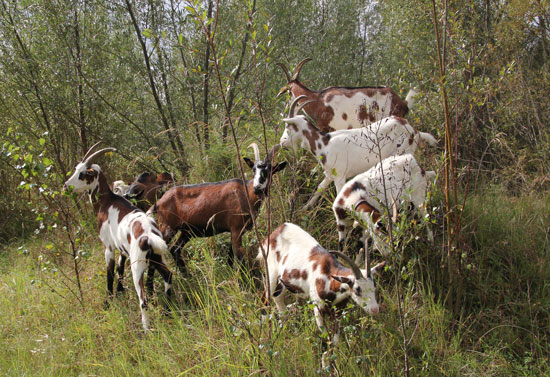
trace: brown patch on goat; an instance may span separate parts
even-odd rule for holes
[[[376,223],[380,218],[381,217],[379,213],[374,207],[370,206],[367,202],[363,201],[357,205],[355,209],[357,212],[372,213],[373,222]]]
[[[280,279],[280,280],[286,288],[288,290],[292,293],[296,294],[300,293],[304,293],[304,292],[301,287],[298,286],[287,281],[283,279]]]
[[[282,264],[284,265],[285,264],[288,257],[288,254],[284,256],[282,260]]]
[[[272,250],[276,249],[277,243],[277,239],[280,235],[285,227],[285,224],[282,224],[282,225],[278,227],[270,234],[269,239],[269,245],[271,250]],[[276,252],[279,253],[279,251]],[[280,258],[280,257],[281,256],[277,257]],[[278,259],[277,259],[278,261],[280,260]]]
[[[132,231],[135,239],[138,239],[144,232],[141,222],[137,221],[135,221],[132,226]]]
[[[333,291],[329,290],[328,291],[325,289],[326,285],[326,280],[322,278],[318,278],[317,280],[316,278],[316,289],[319,297],[324,300],[331,302],[335,300],[336,296],[336,295]]]
[[[151,248],[149,243],[149,239],[147,236],[143,236],[143,237],[139,239],[139,245],[140,249],[144,251],[152,249]]]
[[[277,262],[279,262],[281,258],[281,254],[279,250],[278,249],[275,253],[276,258]]]
[[[345,113],[342,114],[342,119],[345,120],[347,120],[347,114]]]
[[[414,136],[416,135],[412,134],[409,136],[409,145],[412,145],[414,141]]]
[[[347,213],[345,209],[341,207],[338,207],[334,210],[336,215],[339,219],[343,219],[347,218]]]
[[[359,182],[356,181],[344,191],[342,195],[347,198],[348,197],[350,196],[352,192],[360,190],[365,190],[365,186]]]
[[[131,242],[131,238],[130,234],[127,234],[127,239],[129,245]]]
[[[324,165],[326,163],[327,159],[326,154],[324,154],[324,153],[320,155],[320,159],[322,164]]]
[[[340,291],[342,292],[346,290],[344,289],[343,288],[343,284],[338,281],[334,279],[331,279],[329,289],[331,290],[329,291],[336,292]]]
[[[328,276],[331,270],[332,264],[331,266],[332,257],[323,249],[319,246],[315,246],[310,253],[309,261],[313,263],[313,265],[317,264],[320,268],[320,272],[324,275]]]

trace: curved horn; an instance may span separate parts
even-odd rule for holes
[[[112,147],[108,147],[100,150],[87,157],[83,164],[90,165],[93,160],[102,155],[108,152],[112,152],[116,151],[116,149]]]
[[[294,110],[296,106],[298,103],[298,101],[306,97],[305,95],[301,95],[297,97],[291,102],[291,103],[289,111],[288,118],[292,118],[295,116],[295,112]]]
[[[268,161],[272,161],[274,155],[277,153],[281,146],[279,145],[281,144],[276,144],[268,151],[267,158]]]
[[[96,143],[91,147],[90,147],[84,156],[82,160],[82,161],[86,161],[86,160],[90,154],[91,154],[93,149],[103,141],[99,141]]]
[[[260,161],[260,154],[258,145],[255,143],[251,143],[249,146],[249,148],[252,148],[254,152],[255,157],[255,161]]]
[[[290,73],[287,67],[281,62],[277,63],[277,64],[283,71],[287,79],[287,83],[291,81]]]
[[[298,63],[298,64],[296,68],[293,77],[292,75],[292,80],[294,80],[298,81],[300,72],[304,64],[312,60],[312,58],[307,58]]]
[[[367,277],[371,277],[370,266],[370,252],[367,246],[367,248],[365,251],[365,266]],[[361,252],[361,250],[365,250],[363,248],[359,251]]]
[[[330,253],[334,255],[338,256],[344,260],[351,268],[357,280],[363,277],[361,272],[359,268],[348,256],[343,253],[339,251],[333,250],[330,251]]]
[[[296,109],[296,114],[297,114],[301,111],[302,111],[305,106],[310,103],[315,102],[317,101],[313,99],[311,99],[306,101],[305,101],[300,104],[299,105]]]

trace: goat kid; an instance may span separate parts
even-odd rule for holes
[[[294,115],[303,108],[304,102],[295,110],[296,104],[302,97],[298,97],[293,102],[290,109],[288,118],[282,119],[286,123],[284,132],[280,140],[281,147],[289,147],[293,149],[300,147],[308,150],[313,153],[322,166],[325,177],[304,208],[310,208],[332,181],[336,185],[337,194],[341,190],[347,179],[366,171],[381,160],[390,156],[411,153],[414,153],[421,139],[431,146],[437,145],[437,141],[431,134],[417,131],[403,118],[392,116],[371,124],[366,127],[358,129],[336,131],[324,134],[319,131],[304,115]]]
[[[435,171],[426,171],[420,167],[413,155],[405,154],[406,155],[388,157],[370,169],[347,182],[337,196],[333,204],[333,210],[336,220],[340,247],[342,251],[348,229],[354,222],[349,212],[354,212],[361,218],[361,222],[366,226],[364,234],[364,245],[366,251],[368,239],[372,237],[375,247],[385,258],[391,254],[381,217],[385,210],[393,208],[393,219],[394,223],[397,215],[397,204],[408,203],[411,210],[424,217],[426,216],[425,203],[427,190],[434,180],[436,175]],[[433,241],[433,234],[427,225],[428,240]]]
[[[390,87],[330,87],[317,91],[309,90],[299,79],[299,74],[304,64],[312,60],[308,58],[301,61],[297,66],[292,77],[286,66],[282,62],[278,64],[282,69],[287,79],[287,84],[280,90],[279,95],[290,91],[292,99],[304,96],[303,102],[309,102],[303,109],[313,120],[321,132],[326,132],[363,127],[378,120],[390,116],[404,117],[413,106],[415,97],[418,93],[412,88],[404,101]]]
[[[112,192],[100,167],[92,161],[107,152],[115,151],[115,148],[107,148],[91,153],[96,144],[86,154],[82,161],[76,166],[74,174],[64,183],[64,191],[72,187],[74,192],[88,192],[97,216],[99,236],[105,248],[105,259],[107,267],[107,288],[109,297],[113,295],[113,287],[115,260],[115,250],[119,250],[120,254],[117,269],[119,277],[117,291],[123,291],[122,281],[124,272],[124,266],[126,259],[130,259],[133,281],[139,300],[141,311],[141,318],[143,329],[148,330],[147,300],[144,288],[144,273],[149,263],[154,264],[155,268],[160,272],[164,280],[166,296],[171,296],[171,284],[172,274],[165,264],[164,255],[167,250],[167,246],[160,233],[154,220],[122,197]]]
[[[254,175],[253,179],[245,182],[240,179],[233,179],[219,182],[177,186],[167,191],[161,199],[149,211],[155,214],[164,239],[169,242],[177,232],[182,232],[170,251],[182,272],[186,269],[181,256],[181,250],[192,237],[206,237],[225,232],[231,232],[232,252],[229,256],[229,263],[232,264],[234,255],[241,262],[245,256],[241,246],[242,234],[252,227],[252,218],[257,216],[264,198],[267,196],[272,176],[286,167],[287,162],[282,162],[272,166],[272,160],[277,147],[270,151],[265,160],[260,160],[260,154],[257,144],[251,144],[255,154],[255,162],[244,156],[244,160],[253,171]]]
[[[327,251],[308,233],[297,225],[290,223],[285,223],[276,229],[262,243],[263,249],[268,253],[266,258],[268,275],[265,282],[266,293],[269,289],[268,297],[273,298],[279,312],[286,311],[284,296],[287,291],[294,294],[311,299],[315,305],[314,312],[317,325],[321,332],[325,330],[325,323],[324,318],[328,315],[335,316],[339,313],[333,311],[333,307],[342,307],[351,299],[367,313],[376,314],[380,311],[376,298],[374,281],[372,276],[384,267],[384,261],[371,269],[369,259],[366,260],[366,269],[362,270],[348,257],[344,254],[336,251]],[[339,338],[339,327],[337,319],[332,340],[333,345],[337,345]],[[259,252],[256,258],[261,264],[264,260],[262,247]],[[337,260],[337,255],[351,267],[345,267]],[[326,342],[322,347],[326,350]]]

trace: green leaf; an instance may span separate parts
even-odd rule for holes
[[[40,138],[39,140],[39,144],[42,146],[44,146],[46,141],[44,138]]]

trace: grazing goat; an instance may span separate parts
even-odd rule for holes
[[[279,95],[287,91],[291,93],[293,99],[304,95],[304,102],[309,101],[304,109],[322,132],[328,132],[345,129],[360,128],[388,116],[404,117],[414,104],[414,98],[418,93],[414,90],[410,90],[404,102],[390,87],[329,87],[319,91],[312,91],[299,81],[300,70],[306,62],[312,60],[308,57],[299,63],[292,77],[285,64],[279,63],[287,79],[287,85],[280,90]]]
[[[254,142],[251,146],[254,150],[256,163],[245,157],[244,160],[254,173],[254,178],[246,182],[240,179],[233,179],[219,182],[190,185],[176,186],[167,191],[159,201],[149,211],[155,214],[164,239],[169,242],[177,232],[181,231],[179,238],[170,251],[183,273],[185,268],[181,255],[181,248],[193,237],[208,237],[219,233],[230,232],[233,252],[229,254],[229,261],[232,265],[234,255],[239,261],[243,261],[244,253],[241,247],[241,239],[244,232],[252,227],[252,218],[257,216],[263,200],[268,193],[272,175],[285,168],[288,162],[282,162],[273,166],[272,161],[276,148],[272,149],[268,154],[265,160],[260,160],[260,154],[257,146]]]
[[[145,211],[149,209],[167,190],[171,186],[175,184],[175,180],[169,173],[165,172],[161,173],[156,176],[153,174],[148,172],[144,172],[132,183],[129,186],[127,191],[123,196],[131,201],[135,201],[137,207]]]
[[[341,307],[347,303],[350,298],[368,313],[377,314],[379,309],[375,294],[375,286],[372,274],[380,271],[384,263],[379,264],[371,269],[369,258],[366,259],[365,270],[361,270],[351,259],[344,254],[336,251],[327,251],[308,233],[297,225],[290,223],[285,223],[276,229],[263,241],[262,246],[268,254],[266,259],[267,265],[266,288],[267,296],[273,298],[279,312],[284,312],[286,308],[284,298],[286,291],[311,299],[315,305],[314,312],[317,325],[322,332],[325,328],[324,318],[327,314],[336,315],[332,307]],[[337,320],[333,337],[333,345],[337,344],[339,336],[339,328]],[[335,255],[340,256],[351,268],[345,267],[336,259]],[[260,262],[265,261],[261,247],[256,258]],[[327,348],[324,342],[322,348]]]
[[[98,219],[99,236],[105,248],[105,258],[107,266],[107,287],[109,296],[113,295],[113,287],[115,260],[115,250],[119,249],[120,255],[117,269],[119,277],[117,291],[123,291],[122,281],[125,261],[129,256],[134,284],[140,303],[142,324],[145,331],[148,329],[147,302],[144,286],[143,275],[149,263],[154,264],[156,269],[161,273],[165,284],[165,292],[167,296],[171,296],[171,284],[172,274],[165,264],[164,255],[167,250],[167,246],[160,233],[154,220],[122,197],[113,193],[107,183],[105,176],[98,165],[93,163],[94,159],[108,152],[117,150],[113,148],[107,148],[91,153],[96,144],[87,153],[82,161],[76,166],[74,174],[64,183],[64,191],[72,187],[74,192],[88,192]]]
[[[127,185],[124,181],[120,180],[116,180],[118,181],[114,181],[112,185],[112,192],[120,196],[124,196],[127,192],[130,186],[131,185]]]
[[[433,146],[437,145],[437,141],[430,133],[418,132],[403,118],[392,116],[381,120],[359,129],[343,130],[322,134],[304,115],[296,115],[305,103],[303,103],[294,111],[296,104],[302,97],[297,97],[290,106],[289,117],[282,120],[287,124],[279,142],[282,147],[290,147],[294,149],[299,146],[312,152],[323,167],[325,178],[304,208],[310,208],[333,180],[338,194],[344,185],[347,179],[367,170],[386,157],[415,152],[420,139]]]
[[[380,219],[385,209],[393,208],[393,221],[396,221],[397,209],[397,203],[409,203],[409,209],[420,212],[422,216],[426,216],[425,205],[426,193],[429,186],[434,180],[436,175],[435,171],[426,171],[420,167],[413,155],[405,154],[406,155],[388,157],[370,169],[347,182],[337,196],[333,204],[333,211],[335,215],[339,237],[340,249],[342,251],[347,231],[353,222],[349,212],[355,211],[362,221],[366,225],[364,242],[366,251],[368,238],[372,236],[376,248],[386,257],[390,255],[390,249],[385,239],[385,231]],[[430,241],[434,238],[431,230],[427,227],[428,237]]]

